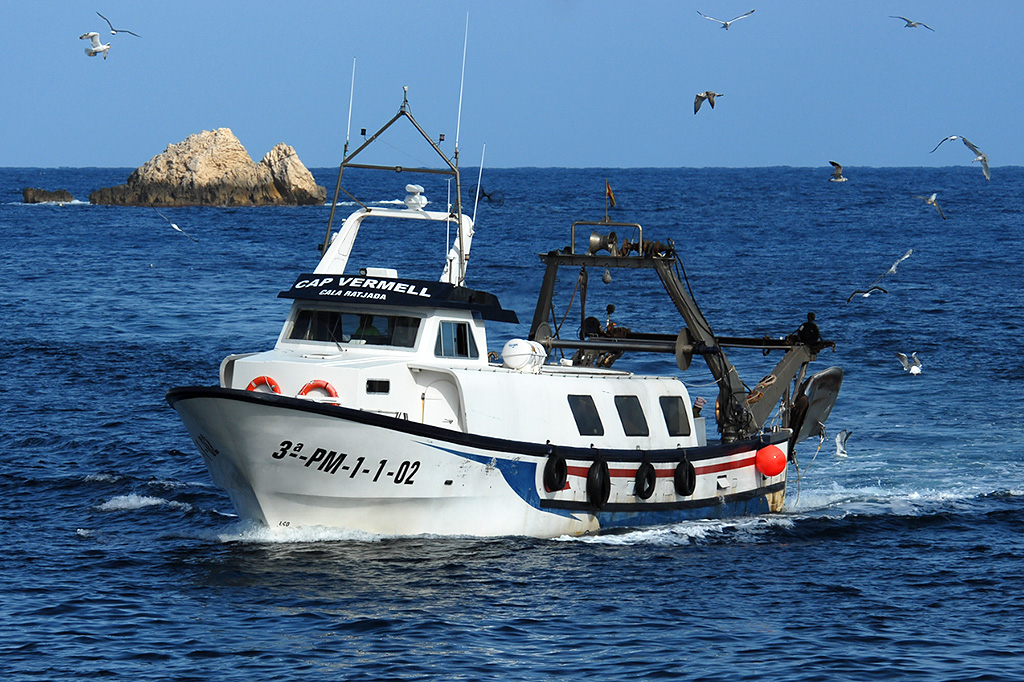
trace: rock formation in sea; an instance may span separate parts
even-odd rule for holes
[[[66,203],[74,201],[73,197],[68,190],[63,189],[52,191],[36,188],[25,188],[22,193],[24,203],[29,204],[49,202]]]
[[[221,128],[191,135],[178,144],[168,145],[167,149],[132,172],[125,184],[96,190],[88,196],[92,204],[155,206],[211,205],[216,206],[302,205],[323,204],[326,198],[326,189],[316,184],[312,175],[299,159],[293,147],[279,143],[256,164],[230,129]]]

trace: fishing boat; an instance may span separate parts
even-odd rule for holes
[[[492,347],[492,328],[519,321],[493,294],[468,287],[466,277],[474,231],[474,221],[464,212],[457,152],[450,160],[412,117],[406,98],[395,116],[351,154],[345,153],[338,175],[338,189],[346,169],[445,174],[456,189],[446,210],[430,211],[422,186],[409,183],[401,207],[363,203],[333,232],[336,192],[318,264],[279,295],[292,303],[274,348],[261,352],[228,355],[220,364],[219,386],[174,387],[167,393],[217,485],[226,490],[240,518],[273,527],[318,526],[387,535],[560,537],[700,519],[780,512],[783,508],[788,470],[797,442],[822,434],[843,378],[838,366],[808,376],[808,366],[829,343],[814,328],[775,338],[726,337],[716,334],[693,298],[673,243],[648,240],[642,225],[602,219],[572,223],[557,248],[539,256],[546,269],[527,338],[502,339]],[[680,314],[678,331],[637,331],[614,322],[610,305],[604,322],[587,313],[587,273],[649,273]],[[404,230],[429,225],[450,230],[449,247],[438,279],[410,279],[386,262],[349,263],[361,227]],[[440,158],[439,169],[361,163],[360,152],[399,121],[408,121]],[[695,356],[704,359],[719,389],[714,409],[717,438],[708,439],[705,420],[680,377]],[[736,347],[783,354],[776,367],[751,388],[741,380],[725,351]],[[646,374],[613,367],[624,356],[641,358],[665,353],[674,360],[672,373]],[[575,283],[569,306],[581,323],[566,335],[558,316],[559,283]]]

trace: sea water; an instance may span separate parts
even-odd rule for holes
[[[467,281],[518,312],[520,324],[490,325],[490,350],[527,334],[543,270],[537,254],[568,245],[571,223],[605,216],[605,180],[616,194],[611,221],[642,224],[645,238],[674,244],[689,287],[718,334],[784,337],[814,311],[823,335],[837,346],[822,352],[814,369],[840,365],[846,375],[824,439],[800,444],[783,514],[723,521],[700,521],[601,536],[549,540],[385,538],[319,528],[270,531],[240,522],[163,396],[174,385],[214,385],[224,355],[272,348],[289,306],[276,294],[316,265],[330,207],[168,208],[160,211],[196,239],[193,243],[150,208],[91,206],[88,191],[123,182],[130,169],[0,169],[0,381],[0,531],[0,666],[6,679],[337,680],[404,679],[1021,680],[1024,676],[1024,420],[1021,351],[1024,258],[1024,168],[994,168],[990,182],[969,164],[941,169],[845,169],[848,183],[829,183],[829,168],[687,169],[486,169],[483,187],[504,194],[504,204],[480,203]],[[639,331],[676,332],[683,324],[656,282],[643,285],[616,271],[608,286],[590,273],[588,309]],[[407,276],[439,277],[451,234],[431,229],[383,233],[367,222],[351,265],[394,267]],[[436,179],[387,174],[366,180],[348,170],[343,183],[364,202],[398,202],[408,181],[423,183],[432,209],[443,208],[452,189]],[[616,365],[633,371],[677,374],[712,406],[717,392],[700,358],[681,375],[670,356],[626,356]],[[733,349],[729,355],[750,386],[769,371],[779,356]],[[72,204],[23,205],[21,188],[70,189]],[[918,352],[924,371],[911,377],[895,354]],[[837,456],[833,436],[851,430],[846,456]],[[918,198],[936,192],[948,220]],[[888,292],[846,299],[876,281]],[[336,169],[314,171],[333,194]],[[580,320],[569,316],[561,333],[574,335]],[[576,244],[583,249],[591,227],[580,226]],[[635,228],[617,228],[619,239],[635,236]],[[334,230],[354,204],[340,207]],[[911,248],[895,272],[878,279]]]

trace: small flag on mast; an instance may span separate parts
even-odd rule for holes
[[[616,203],[615,197],[609,183],[606,179],[606,197],[609,207],[615,207]]]

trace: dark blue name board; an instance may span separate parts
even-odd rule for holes
[[[280,293],[278,297],[307,300],[330,301],[346,305],[381,305],[411,307],[452,308],[476,311],[486,320],[519,323],[514,311],[502,309],[496,295],[440,282],[395,278],[361,276],[302,274],[289,290]]]

